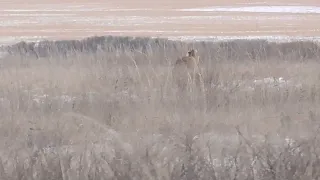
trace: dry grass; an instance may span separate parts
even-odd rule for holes
[[[13,55],[20,51],[20,55],[9,56],[1,60],[0,84],[1,88],[0,153],[0,179],[149,179],[317,179],[319,175],[319,140],[317,136],[319,119],[320,86],[318,56],[318,46],[311,43],[282,44],[278,45],[261,43],[264,47],[251,44],[259,42],[241,42],[248,46],[238,46],[237,42],[217,44],[196,43],[192,44],[146,39],[130,41],[114,37],[96,47],[97,40],[90,44],[81,42],[48,45],[47,48],[33,49],[26,45],[11,49]],[[191,46],[198,49],[202,62],[201,66],[205,85],[205,92],[189,91],[180,93],[172,80],[171,64]],[[274,83],[254,86],[254,81],[273,76],[290,80],[285,87]]]

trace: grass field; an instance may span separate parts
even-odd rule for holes
[[[54,180],[135,179],[151,179],[222,180],[226,179],[242,180],[246,179],[257,180],[309,180],[319,179],[320,173],[319,144],[320,92],[320,41],[311,41],[319,36],[319,2],[314,0],[298,1],[279,1],[251,2],[241,0],[225,1],[141,1],[100,1],[90,2],[82,0],[75,3],[71,1],[58,2],[29,0],[27,5],[21,1],[0,1],[0,40],[2,44],[14,44],[0,47],[0,179],[9,180],[50,179]],[[201,58],[200,67],[203,79],[204,91],[191,84],[184,92],[178,88],[172,74],[173,64],[191,48],[197,49]],[[244,9],[250,10],[252,6],[281,5],[296,12],[213,12],[203,9],[240,5],[251,6]],[[13,43],[20,40],[37,41],[43,37],[60,41],[25,42]],[[302,38],[303,41],[283,42],[285,37]],[[112,35],[70,41],[65,39],[79,39],[95,35]],[[270,41],[251,37],[271,37]],[[247,40],[232,40],[240,35]],[[279,9],[269,6],[269,11],[278,11]],[[288,7],[299,2],[299,8]],[[224,41],[209,41],[218,37]],[[150,37],[170,37],[170,40]],[[133,39],[132,35],[144,35]],[[181,38],[190,41],[177,41]]]
[[[318,63],[320,52],[320,47],[310,42],[270,43],[261,40],[253,41],[232,41],[227,43],[197,42],[190,43],[144,38],[97,37],[81,41],[45,42],[38,44],[20,44],[10,48],[11,55],[1,59],[0,85],[1,109],[1,152],[0,175],[2,179],[206,179],[315,179],[318,175],[318,146],[319,104],[320,100]],[[177,57],[184,55],[191,47],[199,49],[205,91],[201,92],[191,85],[189,90],[182,92],[178,90],[171,76],[172,65]]]

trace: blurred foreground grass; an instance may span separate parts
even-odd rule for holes
[[[113,41],[93,41],[87,44],[78,41],[62,46],[55,44],[47,45],[41,50],[41,44],[14,46],[8,49],[11,54],[1,60],[0,83],[0,134],[0,175],[1,179],[150,179],[318,179],[320,174],[318,126],[319,122],[320,81],[319,47],[311,42],[301,42],[284,45],[279,43],[274,50],[271,45],[263,41],[264,46],[253,45],[251,41],[243,41],[241,46],[236,46],[237,42],[214,44],[200,42],[191,44],[153,39],[134,40],[113,37]],[[171,75],[172,65],[177,57],[183,55],[192,47],[197,48],[202,59],[201,66],[206,91],[201,93],[193,89],[181,93],[175,85]]]

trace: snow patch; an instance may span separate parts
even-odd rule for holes
[[[231,6],[216,6],[212,7],[197,8],[185,9],[179,9],[176,11],[186,11],[215,12],[247,12],[266,13],[290,13],[299,14],[316,13],[320,13],[320,7],[316,6],[237,6],[239,7]]]
[[[300,41],[320,41],[320,36],[290,36],[281,35],[277,36],[168,36],[168,39],[172,40],[189,41],[221,41],[240,40],[266,40],[270,42],[281,42]]]
[[[13,44],[17,42],[23,41],[28,42],[38,42],[42,40],[44,40],[50,37],[46,36],[9,36],[1,37],[0,35],[0,46],[3,45],[9,45]]]
[[[104,8],[79,8],[69,9],[71,8],[64,9],[60,8],[54,9],[50,8],[24,9],[10,9],[0,10],[0,12],[71,12],[69,11],[76,12],[110,12],[129,11],[164,11],[168,9],[161,9],[143,8],[139,8],[135,9],[131,8],[130,9],[110,8],[106,7]]]
[[[273,77],[267,77],[260,79],[256,79],[252,81],[238,81],[228,82],[217,84],[211,84],[211,88],[217,88],[224,91],[229,91],[233,89],[238,89],[236,90],[247,92],[251,92],[260,87],[276,90],[279,90],[283,88],[292,87],[298,88],[301,87],[301,83],[296,83],[291,80],[287,80],[282,77],[277,77],[279,78]]]
[[[254,85],[258,86],[263,85],[274,86],[272,87],[277,86],[283,87],[287,85],[288,85],[289,81],[283,79],[285,78],[281,77],[277,78],[273,77],[266,77],[268,78],[258,79],[257,79],[253,81]]]

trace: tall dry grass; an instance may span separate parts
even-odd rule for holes
[[[320,174],[319,143],[318,132],[319,128],[320,76],[318,58],[319,53],[317,44],[310,42],[279,44],[256,41],[242,41],[240,46],[238,41],[217,44],[205,42],[187,43],[144,38],[133,40],[129,38],[109,37],[86,43],[80,41],[66,42],[62,45],[52,43],[15,45],[7,49],[11,55],[1,59],[0,84],[1,137],[0,142],[0,179],[150,179],[308,179],[317,179]],[[176,58],[185,54],[189,47],[198,48],[202,60],[201,69],[206,91],[200,92],[192,89],[181,93],[173,82],[171,71]],[[282,76],[286,83],[277,82],[267,77],[273,77],[278,81]],[[264,46],[256,46],[261,42]]]

